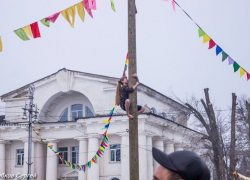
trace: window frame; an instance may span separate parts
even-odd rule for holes
[[[23,166],[24,164],[24,149],[16,149],[16,166]],[[21,165],[18,164],[18,156],[20,156],[21,154]],[[23,150],[23,153],[18,153],[18,150]]]
[[[61,121],[62,117],[66,110],[67,112],[67,120],[66,120],[67,122],[69,118],[68,117],[68,109],[70,108],[66,107],[68,108],[64,109],[60,116],[59,122],[64,122],[66,121]]]
[[[68,147],[60,147],[59,146],[58,151],[60,151],[61,154],[62,152],[63,158],[64,160],[68,161]],[[60,158],[58,156],[58,165],[64,165],[66,164],[63,164]],[[60,148],[67,148],[67,151],[65,151],[61,151]],[[67,159],[64,158],[65,152],[66,152],[67,156]],[[61,163],[60,164],[60,162],[61,162]]]
[[[70,154],[71,158],[70,158],[72,163],[74,163],[74,164],[79,164],[79,146],[72,146],[71,148],[70,146],[70,151],[71,149]],[[73,154],[72,156],[73,152],[76,152],[76,162],[75,163],[73,162]],[[78,151],[73,151],[72,148],[75,148],[78,147]]]
[[[121,144],[114,144],[110,144],[110,162],[113,163],[121,162]],[[120,150],[120,161],[117,161],[116,158],[117,150]],[[111,146],[113,145],[119,145],[120,147],[119,148],[111,149]],[[111,158],[112,158],[111,152],[112,153],[113,150],[115,153],[114,157],[115,159],[113,162]]]
[[[76,118],[79,117],[79,112],[81,111],[82,113],[82,117],[83,115],[83,104],[73,104],[69,107],[71,107],[71,117],[71,121],[75,121],[75,119],[73,119],[73,112],[76,112],[77,114]],[[73,109],[72,106],[74,106],[75,105],[81,105],[82,106],[81,110],[76,110],[72,110]]]
[[[95,116],[91,109],[87,106],[85,106],[85,117],[89,118],[88,117],[90,118],[93,117],[95,117]],[[88,108],[89,110],[92,114],[92,116],[87,116]]]

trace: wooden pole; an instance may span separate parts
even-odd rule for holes
[[[139,164],[138,143],[138,125],[137,104],[137,90],[135,90],[132,94],[131,92],[129,96],[130,102],[130,108],[129,110],[130,114],[134,116],[134,120],[129,120],[129,149],[130,171],[130,179],[133,180],[139,180]],[[136,58],[136,22],[135,15],[136,13],[135,0],[128,0],[128,42],[129,64],[129,86],[131,87],[136,84],[136,79],[132,77],[132,74],[137,73]]]

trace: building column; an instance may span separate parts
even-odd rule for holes
[[[82,165],[86,163],[87,161],[88,163],[88,139],[85,137],[77,137],[79,138],[74,138],[77,139],[79,142],[79,164]],[[82,171],[78,171],[78,179],[81,180],[86,180],[87,178],[87,172]]]
[[[129,134],[127,133],[125,133],[119,136],[121,136],[121,179],[124,180],[129,180],[130,178],[130,171],[129,154]]]
[[[24,155],[23,170],[23,174],[28,174],[28,150],[29,142],[28,138],[23,139],[22,140],[24,143]],[[31,167],[31,174],[34,174],[34,141],[32,141],[31,148],[31,164],[32,162]]]
[[[146,155],[147,159],[146,157],[147,161],[147,179],[150,180],[153,178],[153,163],[152,148],[152,136],[147,136],[146,140],[147,142],[147,149],[146,147],[147,151],[147,157]]]
[[[147,150],[146,152],[147,145],[146,134],[144,133],[139,133],[138,137],[139,149],[138,148],[139,156],[139,179],[142,180],[146,180],[147,178]]]
[[[100,144],[99,145],[99,141],[98,136],[92,136],[88,138],[88,160],[91,160],[95,154],[98,149]],[[91,166],[91,170],[87,171],[87,179],[90,180],[99,180],[99,161],[96,165],[95,163]]]
[[[164,152],[167,154],[169,154],[175,151],[174,147],[174,143],[171,141],[166,141],[165,144],[165,148]]]
[[[164,151],[164,141],[165,139],[160,137],[156,137],[155,139],[154,137],[153,146],[162,151]],[[159,163],[158,162],[154,160],[154,172],[156,170],[159,165]]]
[[[0,140],[0,153],[1,151],[0,156],[0,174],[6,173],[5,172],[5,143],[7,143],[3,140]]]
[[[47,148],[47,155],[46,176],[46,180],[57,180],[57,170],[58,158],[56,154],[48,147]],[[51,140],[47,139],[52,145],[54,150],[58,151],[57,145],[58,141],[55,139]]]
[[[183,149],[183,145],[177,143],[177,144],[174,145],[174,150],[177,151],[182,151]]]
[[[37,142],[35,144],[35,151],[34,166],[35,172],[37,175],[37,176],[36,180],[44,180],[45,178],[45,154],[44,149],[45,151],[45,145],[43,143]]]

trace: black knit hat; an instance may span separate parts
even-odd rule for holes
[[[154,159],[161,165],[166,168],[177,173],[185,180],[210,180],[210,172],[204,161],[195,153],[191,151],[177,151],[170,154],[169,155],[165,153],[154,147],[153,148],[152,150]]]

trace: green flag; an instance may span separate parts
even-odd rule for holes
[[[21,28],[19,29],[18,29],[14,31],[16,35],[22,39],[22,40],[26,41],[27,40],[31,40],[29,38],[22,28]]]
[[[115,10],[116,12],[115,7],[113,0],[109,0],[111,1],[111,7],[115,13]]]
[[[200,28],[198,29],[199,37],[201,37],[206,33]]]
[[[50,26],[50,21],[49,21],[45,18],[39,21],[41,22],[41,23],[48,27]]]
[[[222,54],[222,62],[227,59],[228,55],[223,51]]]
[[[234,69],[234,72],[238,71],[238,70],[240,67],[235,61],[233,65]]]

